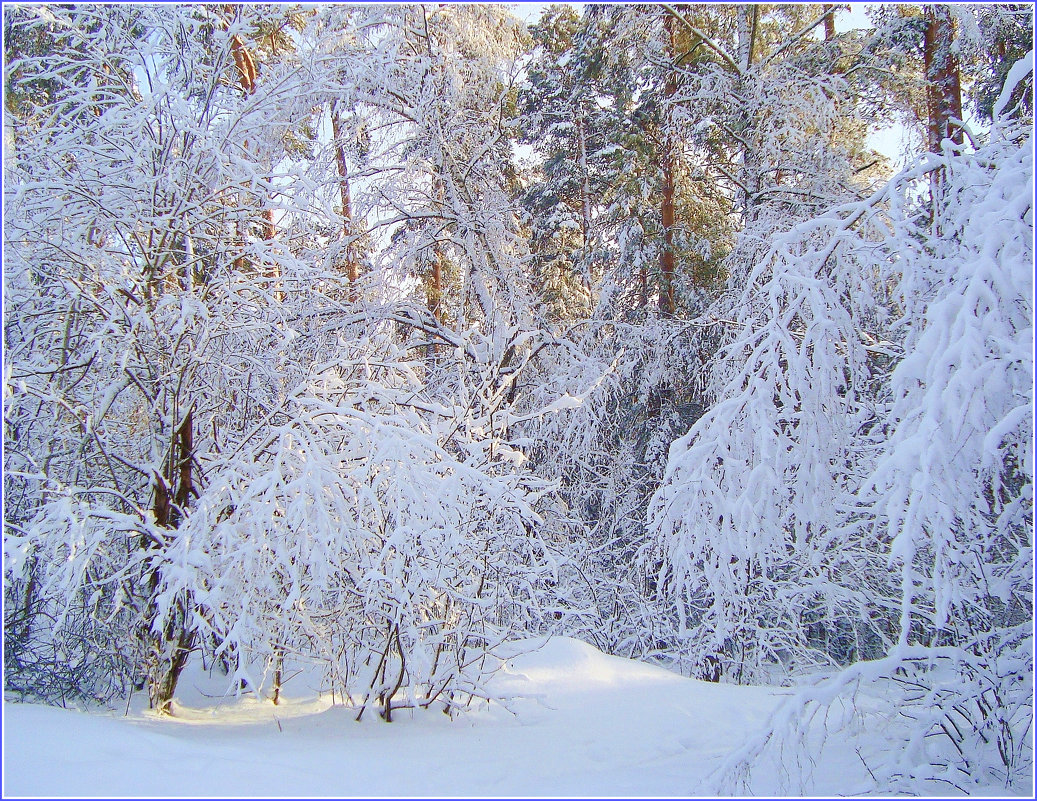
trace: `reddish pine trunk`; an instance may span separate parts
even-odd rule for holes
[[[824,20],[824,25],[825,41],[832,41],[836,35],[834,15],[835,4],[824,4],[823,9],[827,14]]]
[[[954,27],[948,7],[944,5],[930,5],[925,8],[926,27],[923,52],[926,83],[926,97],[928,120],[928,146],[930,152],[939,153],[942,149],[942,143],[946,138],[959,145],[963,143],[961,92],[958,63],[952,48],[954,41]],[[941,222],[943,169],[930,173],[930,222],[935,233],[939,235],[944,227]]]
[[[442,255],[437,247],[433,260],[431,280],[427,295],[427,303],[429,310],[438,322],[443,322],[442,301]]]
[[[674,312],[674,273],[673,230],[675,223],[674,200],[674,169],[673,146],[668,124],[670,104],[677,88],[675,66],[671,66],[668,71],[664,94],[665,131],[663,137],[663,150],[661,160],[662,178],[662,193],[661,220],[663,232],[663,241],[660,259],[660,281],[659,306],[660,316],[671,317]],[[667,39],[668,52],[672,60],[675,51],[671,15],[665,14],[664,23]]]
[[[959,67],[952,49],[954,39],[954,28],[948,7],[944,5],[932,5],[925,8],[926,26],[924,44],[924,58],[928,120],[928,144],[931,152],[939,152],[943,139],[948,138],[960,145],[963,141],[963,132],[959,124],[953,122],[962,120],[962,109]]]
[[[235,35],[231,37],[231,52],[237,73],[239,84],[246,95],[254,94],[256,87],[257,72],[254,58],[239,36]],[[272,208],[268,206],[262,211],[262,221],[263,239],[269,242],[274,241],[276,230]],[[278,265],[272,259],[266,268],[265,275],[271,280],[271,287],[275,287],[280,277]],[[247,240],[247,225],[238,224],[238,247],[243,251]],[[234,260],[238,270],[245,269],[245,259],[243,253]],[[236,11],[233,5],[224,5],[224,12],[232,19]],[[274,296],[279,300],[283,298],[283,293],[275,291]],[[250,144],[246,139],[243,143],[243,148],[247,152]]]
[[[433,247],[431,274],[426,288],[427,306],[436,321],[442,324],[446,319],[446,312],[443,301],[444,291],[444,268],[446,264],[446,257],[441,246],[437,242]],[[434,191],[437,202],[442,206],[445,202],[445,190],[443,180],[437,176],[434,180]],[[434,357],[438,351],[437,344],[433,342],[429,347],[429,355]]]
[[[250,95],[254,91],[256,74],[254,62],[239,36],[235,35],[231,39],[231,53],[238,75],[239,84],[246,95]],[[234,262],[237,270],[244,270],[246,265],[244,250],[247,240],[247,226],[239,221],[237,228],[237,245],[240,253]],[[224,11],[233,19],[235,12],[234,6],[229,4],[224,7]],[[248,151],[248,144],[247,139],[243,144],[244,149]]]
[[[271,258],[265,273],[266,277],[269,279],[274,298],[279,302],[284,300],[285,296],[285,292],[280,287],[280,272],[279,267],[272,257],[271,252]],[[271,248],[276,235],[276,227],[274,222],[273,209],[269,206],[263,210],[263,239],[269,243]]]

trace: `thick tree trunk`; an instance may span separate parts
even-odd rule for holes
[[[177,473],[177,489],[174,500],[179,512],[177,522],[178,524],[183,511],[189,504],[191,495],[196,493],[193,484],[193,459],[194,455],[193,438],[193,406],[187,413],[176,434],[178,462],[175,466]]]
[[[246,95],[250,95],[254,92],[257,73],[254,60],[239,36],[235,35],[231,38],[231,52],[238,73],[239,83]]]
[[[926,26],[923,53],[925,72],[926,96],[928,123],[928,146],[930,152],[939,153],[942,149],[942,143],[946,138],[959,145],[963,143],[961,92],[959,67],[953,50],[954,38],[954,26],[947,5],[930,5],[925,7]],[[942,169],[930,173],[930,222],[937,235],[942,231],[941,210],[943,206],[942,187],[944,177]]]
[[[960,76],[957,59],[953,51],[954,29],[949,9],[946,5],[930,5],[925,8],[926,27],[924,43],[924,58],[928,120],[928,145],[931,152],[940,152],[942,140],[949,138],[959,145],[963,143],[963,132],[960,126],[962,115]]]
[[[149,700],[152,708],[163,714],[171,714],[171,704],[180,677],[196,641],[196,631],[187,624],[192,598],[189,593],[185,598],[178,598],[166,621],[160,632],[151,632],[151,660],[149,672]]]

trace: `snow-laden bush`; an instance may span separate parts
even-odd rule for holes
[[[364,708],[375,707],[388,720],[394,707],[440,704],[450,712],[487,693],[486,680],[499,663],[491,656],[531,600],[542,550],[535,531],[537,498],[545,484],[515,469],[516,450],[470,425],[470,409],[439,403],[422,390],[421,363],[409,361],[391,341],[355,341],[346,355],[321,369],[290,398],[282,424],[260,428],[234,451],[207,462],[208,488],[166,552],[159,604],[170,614],[178,597],[192,594],[196,625],[223,650],[235,652],[242,668],[263,658],[272,666],[287,654],[323,662],[333,683]]]
[[[93,642],[131,678],[144,671],[154,706],[167,709],[185,660],[198,646],[199,605],[214,579],[175,571],[189,536],[204,555],[219,510],[246,511],[232,477],[270,468],[271,451],[291,465],[302,428],[260,447],[257,440],[300,412],[303,395],[286,399],[313,364],[341,354],[337,337],[351,325],[382,326],[378,299],[401,296],[447,224],[453,233],[449,256],[464,256],[465,286],[459,328],[485,330],[480,351],[451,353],[443,369],[468,382],[446,409],[419,411],[389,427],[404,442],[410,421],[426,450],[414,458],[457,491],[441,499],[465,509],[453,523],[433,516],[422,536],[450,551],[462,536],[491,541],[486,558],[467,553],[472,571],[482,558],[494,570],[501,537],[514,529],[506,514],[507,450],[492,443],[482,464],[473,442],[494,442],[494,416],[508,401],[508,349],[525,308],[520,247],[501,180],[508,138],[499,123],[500,66],[513,60],[502,42],[481,33],[499,21],[517,36],[521,27],[495,11],[443,9],[432,14],[440,67],[455,66],[457,79],[432,88],[426,80],[429,16],[421,7],[367,7],[310,14],[269,7],[181,5],[26,7],[5,15],[5,74],[13,111],[5,120],[4,314],[5,553],[20,555],[5,566],[5,663],[18,666],[21,684],[50,682],[77,643]],[[316,132],[328,108],[350,108],[343,127],[358,138],[341,167]],[[386,231],[425,221],[432,232],[415,252],[399,252],[400,237],[366,237],[367,218]],[[312,409],[309,469],[332,451],[340,431]],[[383,533],[388,555],[401,548],[388,503],[383,520],[365,506],[362,530]],[[105,670],[68,677],[91,697],[111,697]],[[411,486],[402,455],[368,491]],[[478,72],[454,33],[481,42]],[[351,207],[348,168],[364,162],[364,175]],[[499,483],[476,489],[470,471],[484,468]],[[430,179],[442,183],[450,202],[425,198]],[[464,580],[455,593],[486,603]],[[317,35],[330,28],[337,43],[324,50]],[[410,319],[395,319],[402,337],[412,330]],[[501,374],[492,388],[482,380],[489,369]],[[486,588],[508,580],[502,571],[487,579]],[[436,447],[451,454],[458,466],[434,456]],[[437,348],[458,345],[441,331]],[[238,642],[229,623],[218,635]],[[198,511],[190,532],[179,530]]]
[[[891,654],[905,653],[894,678],[905,685],[904,715],[918,715],[909,745],[888,768],[888,775],[914,789],[923,780],[945,781],[958,786],[995,781],[1010,786],[1024,779],[1032,763],[1033,681],[1033,501],[1034,461],[1033,153],[1032,126],[995,127],[990,144],[973,154],[946,153],[936,163],[937,208],[931,234],[916,245],[903,238],[900,297],[904,310],[918,309],[915,317],[906,316],[905,355],[892,374],[892,401],[883,421],[890,434],[859,497],[876,511],[875,532],[886,543],[900,580],[898,642]],[[936,733],[941,756],[934,758],[923,737]],[[915,659],[909,654],[917,644],[929,648]]]
[[[177,626],[158,632],[152,617],[157,558],[205,482],[196,470],[197,455],[218,447],[279,402],[307,367],[286,357],[284,319],[305,306],[301,294],[321,284],[317,266],[290,257],[267,236],[255,236],[272,210],[269,189],[284,136],[306,112],[285,89],[246,96],[235,79],[242,32],[215,6],[83,6],[23,8],[5,15],[5,79],[13,113],[5,117],[4,298],[5,375],[4,428],[5,551],[26,554],[5,573],[5,632],[5,665],[17,666],[27,684],[48,685],[85,651],[96,649],[101,670],[73,669],[62,695],[105,699],[127,687],[104,674],[132,677],[146,671],[153,702],[163,707],[190,645],[188,633]],[[283,64],[270,62],[265,73],[272,87],[296,86]]]

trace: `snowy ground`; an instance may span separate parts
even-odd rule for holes
[[[628,796],[714,795],[708,777],[724,758],[756,731],[788,690],[711,684],[688,679],[652,666],[605,655],[574,639],[554,638],[535,651],[515,656],[495,679],[497,690],[535,696],[517,702],[514,713],[486,706],[452,722],[439,712],[399,712],[390,726],[375,717],[356,724],[353,712],[318,694],[300,677],[286,684],[282,705],[247,697],[223,700],[210,697],[218,682],[196,669],[183,677],[174,718],[160,718],[133,705],[128,713],[91,714],[17,703],[4,703],[3,796]],[[805,792],[820,795],[854,793],[867,777],[861,756],[836,736],[813,768],[813,784],[783,789],[777,782],[783,769],[773,764],[759,764],[752,791],[762,794]]]

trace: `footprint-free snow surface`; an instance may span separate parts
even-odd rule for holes
[[[357,724],[355,710],[339,705],[298,676],[286,684],[281,705],[252,697],[219,699],[218,680],[196,668],[183,676],[172,718],[162,718],[139,708],[136,696],[128,712],[85,712],[4,702],[4,796],[453,796],[679,796],[715,794],[710,777],[725,757],[755,734],[790,690],[713,684],[685,678],[660,668],[603,654],[587,644],[566,638],[515,643],[517,653],[494,679],[497,692],[522,695],[510,711],[486,704],[453,721],[437,711],[398,711],[389,725],[373,715]],[[773,761],[757,765],[751,790],[757,793],[807,792],[813,794],[851,793],[865,786],[866,768],[854,748],[834,737],[811,770],[810,786],[784,787],[778,782],[789,766]]]

